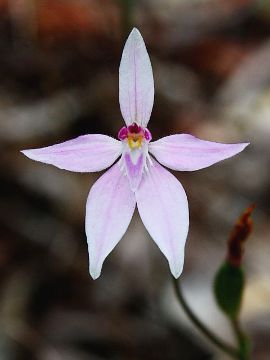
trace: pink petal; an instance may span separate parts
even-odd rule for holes
[[[149,150],[161,164],[173,170],[190,171],[197,170],[205,168],[222,160],[232,157],[242,151],[250,143],[227,144],[201,140],[189,134],[178,134],[169,136],[159,139],[159,140],[149,144]]]
[[[142,152],[139,156],[135,163],[133,163],[131,155],[132,154],[126,153],[124,157],[126,173],[129,180],[130,186],[132,191],[135,191],[138,187],[141,181],[144,165],[144,155]]]
[[[120,169],[119,163],[117,163],[98,179],[91,189],[87,200],[86,209],[86,231],[89,251],[90,271],[91,276],[95,279],[100,276],[102,265],[106,257],[113,249],[125,233],[133,215],[136,203],[134,194],[131,190],[127,177],[123,175]]]
[[[145,45],[144,41],[139,31],[134,27],[127,40],[123,51],[119,71],[119,99],[122,115],[127,125],[129,125],[134,122],[146,127],[150,117],[153,105],[154,97],[154,84],[151,64]]]
[[[56,166],[61,169],[78,172],[91,172],[100,171],[112,165],[121,153],[122,147],[121,142],[105,135],[84,135],[68,141],[58,144],[42,148],[27,150],[23,150],[22,153],[31,159]]]
[[[189,224],[188,204],[185,192],[179,181],[170,173],[153,159],[153,166],[149,166],[149,172],[144,174],[142,181],[136,193],[137,204],[140,216],[147,230],[160,249],[166,257],[169,263],[170,269],[175,278],[178,278],[182,272],[184,259],[184,248],[187,236]]]

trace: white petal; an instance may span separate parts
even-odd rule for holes
[[[31,159],[56,166],[58,168],[76,172],[94,172],[103,170],[113,164],[116,159],[120,156],[122,149],[121,142],[105,135],[92,134],[77,137],[77,138],[54,145],[42,148],[26,150],[23,150],[22,153]]]
[[[136,191],[141,181],[145,160],[144,154],[142,152],[139,157],[135,163],[133,163],[130,153],[126,153],[124,156],[124,160],[126,173],[129,180],[130,186],[132,191]]]
[[[127,177],[121,173],[119,163],[117,163],[98,179],[91,189],[87,200],[86,209],[86,231],[88,244],[90,267],[90,273],[94,280],[100,276],[102,265],[106,257],[113,249],[125,233],[133,215],[136,203],[135,196],[130,187]]]
[[[152,110],[154,98],[154,85],[152,69],[149,57],[145,45],[144,41],[139,31],[134,27],[127,40],[123,51],[119,71],[119,99],[122,115],[127,125],[135,122],[145,127],[149,121]]]
[[[184,249],[188,231],[189,223],[188,204],[185,192],[181,184],[176,178],[153,159],[153,166],[149,166],[149,172],[145,173],[136,194],[138,210],[144,224],[149,233],[160,249],[166,257],[169,263],[170,269],[175,278],[178,278],[182,272],[184,260]]]
[[[249,143],[244,143],[228,144],[202,140],[188,134],[177,134],[175,135],[167,136],[149,144],[149,152],[151,152],[159,162],[170,169],[184,171],[190,171],[202,169],[235,155],[242,151]]]

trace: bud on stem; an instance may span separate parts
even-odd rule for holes
[[[251,217],[252,212],[256,205],[251,205],[245,210],[236,223],[229,238],[228,244],[228,248],[225,262],[220,267],[216,274],[214,284],[214,291],[216,300],[219,306],[226,315],[231,319],[237,319],[240,310],[245,282],[245,275],[241,265],[244,252],[244,245],[252,230],[253,223]]]
[[[253,211],[255,207],[254,203],[247,208],[239,218],[234,227],[231,233],[228,243],[227,259],[226,259],[229,264],[235,267],[239,267],[241,265],[244,252],[244,245],[253,228],[253,222],[251,218],[252,211]]]

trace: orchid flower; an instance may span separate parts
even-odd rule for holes
[[[179,134],[167,136],[153,142],[151,133],[147,127],[154,101],[154,84],[151,63],[142,37],[139,31],[134,27],[127,40],[122,55],[119,72],[119,99],[121,111],[126,125],[120,129],[117,140],[106,135],[92,134],[85,135],[55,145],[37,149],[25,150],[21,152],[31,159],[56,166],[61,169],[78,172],[97,172],[113,166],[98,179],[91,189],[86,203],[86,231],[89,253],[90,273],[93,279],[99,278],[104,260],[117,244],[126,232],[137,204],[139,214],[150,235],[167,259],[171,272],[175,278],[179,277],[183,269],[184,255],[184,249],[189,227],[189,215],[187,198],[184,189],[178,180],[161,165],[173,170],[190,171],[202,169],[241,152],[249,143],[226,144],[202,140],[188,134]]]

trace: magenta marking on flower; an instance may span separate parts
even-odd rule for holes
[[[133,215],[136,204],[143,222],[149,233],[169,262],[170,269],[175,278],[179,277],[182,271],[184,260],[184,250],[189,224],[188,204],[185,192],[179,181],[169,172],[162,165],[174,170],[190,171],[202,169],[235,155],[244,149],[249,143],[226,144],[202,140],[188,134],[180,134],[168,136],[151,143],[152,136],[147,126],[152,110],[154,98],[154,84],[151,63],[142,37],[138,29],[133,29],[128,38],[123,51],[119,72],[119,100],[121,110],[126,126],[121,128],[118,134],[119,141],[105,135],[86,135],[58,144],[44,148],[21,151],[29,158],[71,171],[84,172],[93,172],[103,170],[109,167],[120,157],[119,161],[97,180],[91,189],[87,200],[86,211],[86,230],[89,254],[90,274],[94,279],[99,278],[104,260],[120,240],[126,231]]]
[[[128,126],[128,128],[127,128],[129,133],[139,134],[140,133],[143,131],[142,127],[138,125],[138,124],[134,122],[133,124]]]
[[[149,143],[152,139],[152,135],[150,131],[146,128],[144,130],[144,136],[145,138]]]
[[[147,159],[149,159],[148,150],[148,144],[152,137],[150,131],[134,122],[132,124],[121,128],[118,134],[118,138],[122,141],[123,150],[122,155],[120,162],[122,171],[127,177],[129,181],[130,185],[132,191],[135,192],[139,186],[142,179],[142,176],[145,171],[148,171]]]
[[[152,137],[151,133],[146,127],[145,129],[138,125],[134,122],[133,124],[128,126],[129,127],[123,127],[119,130],[118,135],[118,139],[121,140],[125,140],[127,139],[131,148],[135,147],[139,147],[142,145],[143,141],[147,141],[147,142],[151,141]]]
[[[127,127],[123,127],[119,130],[118,135],[118,139],[121,140],[125,140],[128,136],[128,131]]]

